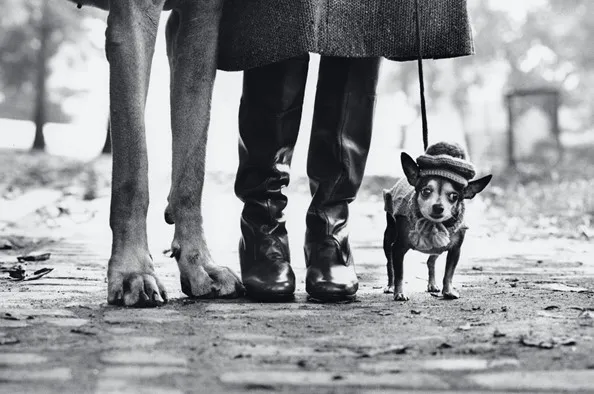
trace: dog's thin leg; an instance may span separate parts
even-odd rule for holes
[[[451,299],[459,299],[459,294],[453,287],[452,282],[455,270],[459,260],[461,252],[461,248],[465,234],[462,230],[458,244],[453,247],[447,254],[445,272],[443,280],[443,289],[442,293],[444,298]]]
[[[144,112],[157,27],[164,0],[130,0],[126,1],[112,0],[107,22],[106,41],[106,53],[110,66],[110,111],[113,153],[112,191],[111,200],[110,223],[113,235],[112,252],[108,268],[108,303],[116,304],[151,306],[160,304],[167,300],[165,290],[155,275],[148,247],[146,229],[146,217],[148,206],[148,167],[144,123]]]
[[[403,289],[403,260],[407,250],[400,249],[396,246],[393,246],[392,251],[392,257],[394,277],[394,301],[407,301],[409,298],[404,294]]]
[[[436,284],[435,273],[435,264],[438,257],[438,255],[430,255],[427,261],[428,273],[428,284],[427,291],[432,293],[440,291],[439,286],[438,288]]]
[[[392,258],[392,253],[393,243],[396,238],[396,225],[394,219],[390,213],[386,213],[387,226],[384,234],[383,247],[387,262],[387,268],[388,284],[384,289],[384,293],[389,294],[394,292],[394,272]]]
[[[168,213],[175,224],[175,233],[172,245],[172,251],[178,262],[182,290],[186,295],[196,297],[235,297],[243,293],[243,287],[238,277],[230,269],[213,265],[203,232],[201,207],[205,167],[205,159],[211,99],[217,64],[217,48],[219,23],[223,4],[222,0],[180,2],[180,8],[174,10],[168,25],[168,41],[171,71],[171,112],[173,139],[173,158],[172,187],[170,192]]]

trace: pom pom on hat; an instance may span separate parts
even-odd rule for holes
[[[468,183],[476,174],[474,167],[470,162],[466,160],[466,156],[463,149],[459,145],[444,142],[440,142],[430,146],[423,155],[419,156],[416,161],[420,171],[418,176],[440,176],[457,183],[465,187]]]

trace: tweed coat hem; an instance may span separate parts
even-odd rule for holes
[[[415,0],[226,0],[221,23],[219,46],[219,69],[232,71],[249,69],[309,53],[315,53],[327,56],[354,57],[382,57],[399,61],[415,60],[418,53],[415,16]],[[448,58],[469,55],[474,52],[472,36],[465,0],[419,0],[421,8],[420,14],[423,58],[428,59]]]

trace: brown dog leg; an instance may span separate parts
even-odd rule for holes
[[[209,253],[204,235],[201,208],[205,166],[205,160],[211,98],[217,63],[217,46],[219,22],[222,10],[223,0],[180,1],[180,7],[173,10],[167,28],[167,40],[171,71],[171,112],[173,139],[172,185],[166,217],[175,224],[175,233],[172,245],[172,251],[178,262],[182,291],[187,295],[193,297],[237,297],[243,293],[243,287],[239,278],[230,269],[213,264]]]
[[[394,301],[407,301],[410,299],[404,294],[403,287],[403,262],[407,249],[400,249],[393,245],[392,261],[393,265],[394,281]]]
[[[435,277],[435,264],[438,257],[438,255],[430,255],[428,258],[427,262],[428,272],[428,282],[427,291],[431,293],[435,293],[440,291],[439,287],[437,287]]]
[[[461,251],[461,246],[464,240],[465,233],[462,230],[460,237],[459,242],[448,252],[446,260],[446,266],[443,281],[443,289],[442,293],[445,299],[459,299],[459,294],[453,287],[452,282],[455,270],[459,260]]]
[[[110,110],[113,152],[112,192],[111,199],[110,224],[113,235],[112,252],[108,268],[108,303],[113,304],[123,304],[129,306],[154,306],[164,303],[167,299],[165,289],[156,277],[148,247],[146,229],[146,217],[148,205],[148,169],[144,122],[144,110],[157,28],[164,0],[129,0],[125,1],[111,0],[107,23],[106,40],[106,53],[110,66]]]
[[[392,260],[392,252],[394,241],[397,237],[397,230],[395,221],[392,215],[386,212],[386,219],[387,225],[384,233],[383,246],[384,252],[387,262],[387,268],[388,284],[384,289],[384,293],[389,294],[394,292],[394,272]]]

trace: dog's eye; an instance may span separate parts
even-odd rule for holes
[[[431,195],[432,191],[430,188],[425,188],[421,190],[421,196],[425,198],[427,198]]]
[[[458,201],[459,197],[460,196],[456,193],[450,193],[448,196],[448,197],[451,202],[455,202]]]

